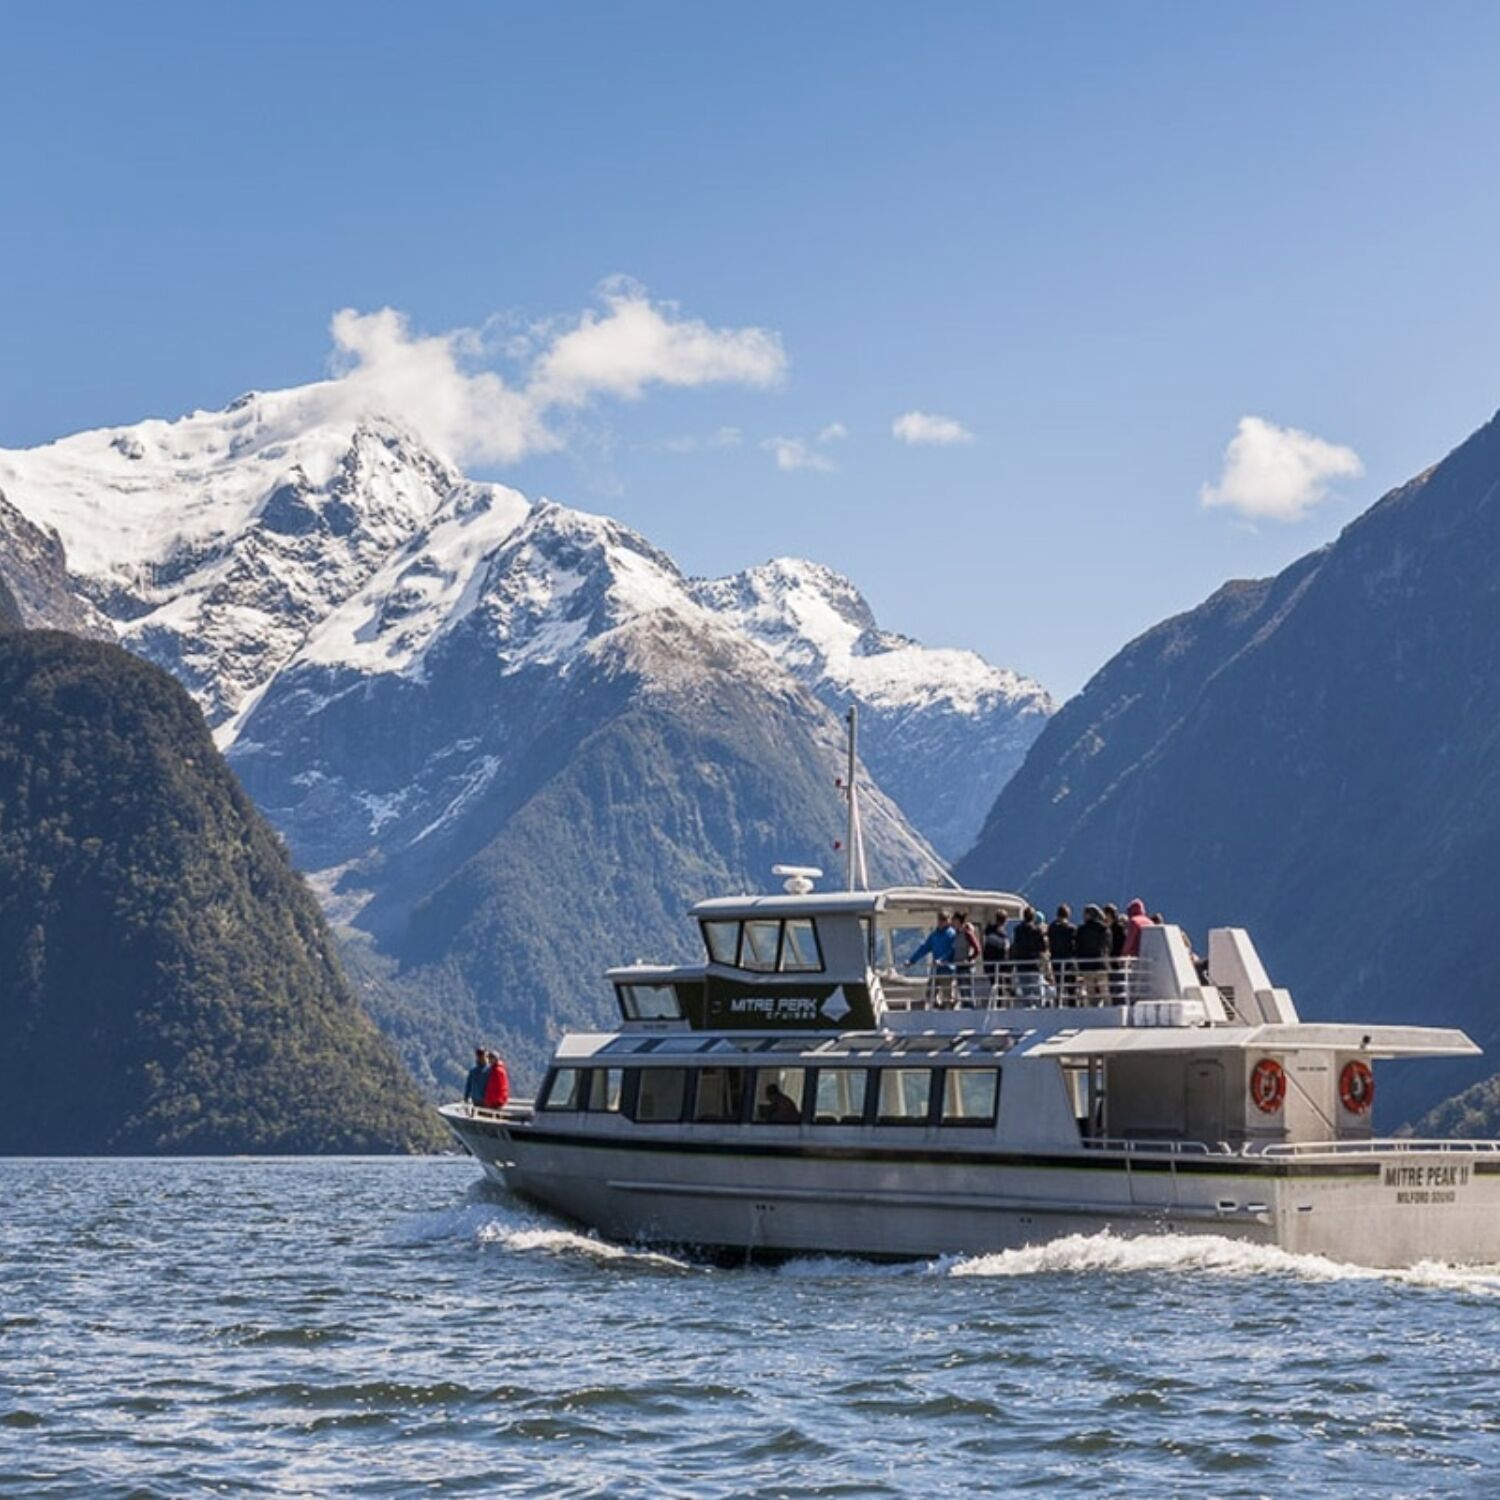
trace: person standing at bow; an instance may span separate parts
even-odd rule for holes
[[[489,1066],[486,1050],[482,1047],[475,1047],[475,1063],[468,1072],[464,1090],[464,1102],[471,1107],[482,1107]]]
[[[488,1054],[489,1067],[485,1085],[484,1106],[489,1109],[501,1109],[507,1104],[510,1096],[510,1089],[506,1067],[497,1053],[491,1050]]]

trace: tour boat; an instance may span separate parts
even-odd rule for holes
[[[1272,983],[1244,929],[1211,930],[1203,963],[1173,924],[1143,927],[1137,956],[1088,966],[977,965],[970,975],[914,969],[907,963],[941,912],[1016,919],[1028,904],[1013,893],[932,886],[861,889],[857,806],[850,777],[850,889],[817,891],[818,871],[780,867],[784,891],[703,900],[690,910],[704,940],[702,963],[610,969],[620,1022],[607,1031],[563,1036],[535,1099],[492,1111],[455,1104],[441,1110],[448,1127],[489,1176],[525,1198],[611,1237],[749,1257],[821,1254],[911,1258],[995,1252],[1073,1234],[1209,1233],[1377,1267],[1500,1261],[1500,1141],[1377,1138],[1371,1129],[1376,1064],[1385,1059],[1460,1057],[1480,1051],[1463,1032],[1436,1027],[1303,1021],[1290,993]]]

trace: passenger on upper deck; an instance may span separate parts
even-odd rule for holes
[[[953,957],[959,1000],[972,1002],[974,998],[973,972],[975,963],[982,955],[983,945],[979,934],[965,911],[955,911],[953,918],[953,926],[955,935]]]
[[[1128,931],[1126,921],[1113,903],[1107,903],[1102,909],[1103,918],[1110,931],[1111,941],[1110,958],[1118,958],[1122,956]]]
[[[938,911],[934,927],[923,942],[907,961],[908,967],[915,967],[923,958],[931,956],[937,969],[951,973],[956,939],[956,931],[947,913]]]
[[[1076,934],[1077,930],[1071,919],[1071,908],[1064,902],[1057,907],[1056,916],[1047,929],[1048,945],[1059,1004],[1073,1004],[1077,983],[1074,968]]]
[[[998,998],[1002,993],[1004,967],[1009,958],[1009,944],[1006,934],[1005,918],[1002,912],[996,911],[984,928],[982,946],[985,976],[992,996]]]
[[[1012,934],[1011,951],[1021,998],[1039,1003],[1043,997],[1042,966],[1048,952],[1048,938],[1039,913],[1028,906]]]
[[[1085,1004],[1105,1004],[1109,996],[1109,978],[1107,972],[1111,953],[1112,933],[1103,911],[1096,905],[1090,904],[1085,907],[1084,921],[1075,934],[1075,955],[1081,1002]]]
[[[1138,898],[1131,901],[1127,907],[1126,934],[1121,956],[1128,958],[1135,958],[1139,956],[1142,929],[1152,925],[1152,919],[1147,916],[1144,902]]]
[[[1125,919],[1113,903],[1104,905],[1103,914],[1110,931],[1111,943],[1109,956],[1113,961],[1123,957],[1128,928]],[[1125,985],[1123,973],[1118,965],[1111,964],[1110,992],[1112,1000],[1117,1004],[1123,999]]]

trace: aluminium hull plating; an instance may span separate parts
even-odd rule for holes
[[[491,1178],[530,1200],[616,1239],[751,1255],[838,1254],[892,1258],[991,1253],[1077,1234],[1205,1233],[1376,1267],[1400,1267],[1426,1260],[1463,1264],[1500,1262],[1500,1155],[1456,1149],[1436,1154],[1381,1150],[1306,1158],[998,1149],[993,1137],[966,1147],[932,1140],[924,1133],[830,1128],[792,1134],[780,1141],[747,1139],[743,1130],[696,1127],[644,1138],[619,1131],[555,1128],[530,1120],[482,1121],[448,1108],[443,1118]]]

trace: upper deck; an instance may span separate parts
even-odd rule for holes
[[[705,943],[703,963],[668,966],[636,964],[607,971],[617,993],[624,1030],[842,1034],[861,1033],[957,1035],[966,1032],[1027,1031],[1071,1037],[1071,1051],[1163,1051],[1204,1043],[1203,1029],[1214,1031],[1213,1046],[1249,1049],[1275,1044],[1354,1048],[1379,1057],[1461,1055],[1478,1050],[1462,1033],[1437,1028],[1377,1026],[1304,1027],[1290,993],[1272,984],[1247,933],[1230,927],[1211,931],[1207,960],[1198,959],[1182,929],[1167,923],[1142,929],[1137,956],[1103,959],[1029,957],[958,964],[931,957],[928,940],[942,917],[962,912],[975,926],[1016,920],[1028,909],[1026,899],[1010,892],[895,886],[877,890],[797,891],[712,898],[690,908]]]

